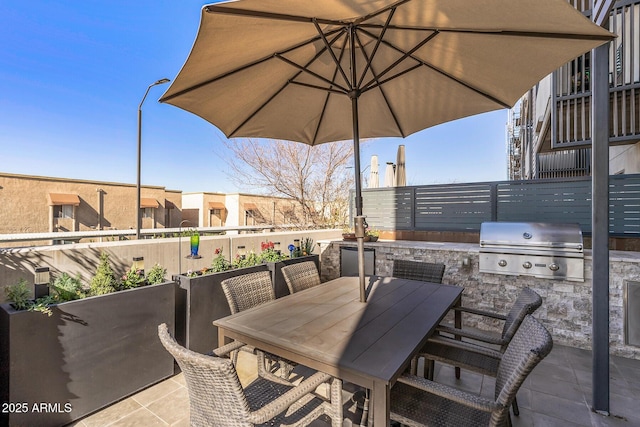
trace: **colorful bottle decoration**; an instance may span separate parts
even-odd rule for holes
[[[191,235],[190,240],[190,244],[191,252],[190,257],[193,258],[201,258],[198,254],[199,245],[200,237],[197,231],[196,231]]]

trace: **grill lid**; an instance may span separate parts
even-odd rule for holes
[[[480,239],[480,250],[497,250],[504,251],[508,249],[519,251],[545,251],[583,253],[583,247],[582,232],[578,224],[567,224],[524,222],[485,222],[481,224]]]

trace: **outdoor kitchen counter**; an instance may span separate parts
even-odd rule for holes
[[[543,297],[543,306],[537,310],[536,315],[550,331],[556,343],[586,349],[591,349],[592,250],[584,250],[584,282],[537,278],[530,276],[519,276],[484,273],[479,272],[480,247],[478,243],[460,243],[413,241],[391,241],[379,240],[375,242],[365,242],[365,249],[374,251],[374,275],[393,276],[393,259],[404,259],[428,262],[440,262],[446,265],[443,283],[464,286],[463,304],[504,313],[512,304],[519,290],[529,286]],[[624,296],[628,283],[640,282],[640,252],[610,251],[610,338],[612,354],[640,360],[640,346],[625,345],[625,317],[627,309]],[[356,242],[337,240],[319,240],[322,281],[326,281],[340,277],[341,269],[340,247],[357,247]],[[494,325],[481,323],[468,317],[464,319],[467,325],[488,330],[497,330]]]

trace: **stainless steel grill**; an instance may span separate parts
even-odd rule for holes
[[[525,275],[544,278],[584,282],[584,258],[582,232],[577,224],[526,223],[520,222],[486,222],[481,224],[479,271],[485,273],[512,275]]]

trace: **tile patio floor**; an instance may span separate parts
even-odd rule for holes
[[[550,355],[535,368],[518,393],[520,417],[512,417],[514,427],[557,427],[592,426],[596,427],[613,426],[640,426],[640,361],[611,356],[610,417],[593,413],[590,408],[591,396],[591,352],[559,345],[555,345]],[[77,427],[172,426],[188,426],[188,396],[183,377],[179,374],[72,424]],[[494,379],[462,371],[461,379],[456,381],[451,367],[436,364],[436,380],[489,396],[493,395]],[[345,403],[346,413],[353,417],[353,406],[347,397]],[[241,381],[249,381],[252,377],[252,372],[240,372]],[[319,421],[316,426],[323,427],[329,425]]]

